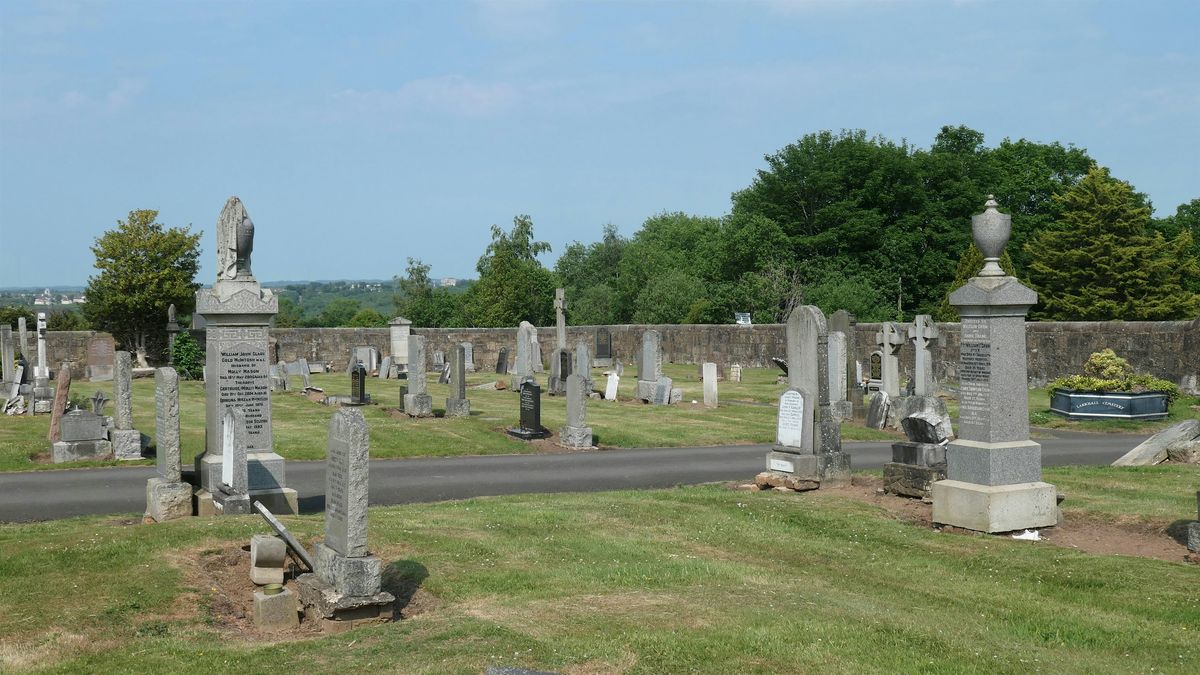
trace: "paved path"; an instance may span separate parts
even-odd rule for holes
[[[503,494],[657,488],[724,480],[748,480],[763,469],[766,444],[691,448],[626,449],[581,453],[372,460],[369,503],[376,505],[434,501]],[[139,514],[145,509],[144,482],[155,473],[152,467],[120,467],[0,473],[0,521],[34,521],[92,514]],[[1053,432],[1056,437],[1038,439],[1043,445],[1044,465],[1108,464],[1142,441],[1147,435]],[[320,512],[324,506],[324,462],[293,462],[287,464],[287,484],[299,491],[301,512]],[[891,459],[889,442],[845,442],[855,469],[878,468]]]

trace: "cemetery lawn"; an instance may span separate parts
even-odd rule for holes
[[[590,400],[587,417],[600,447],[678,447],[770,443],[775,439],[777,398],[785,386],[776,383],[778,369],[745,369],[743,383],[721,382],[721,406],[714,410],[702,407],[702,386],[694,366],[667,364],[664,369],[684,391],[684,405],[652,406],[632,401],[637,382],[632,375],[622,378],[618,402]],[[399,405],[399,386],[407,381],[368,379],[368,390],[376,404],[362,408],[371,432],[371,457],[378,458],[534,453],[546,449],[546,444],[530,444],[510,437],[503,431],[518,424],[518,394],[512,391],[468,389],[473,414],[467,419],[414,419],[390,413]],[[272,393],[273,436],[276,451],[288,460],[323,460],[328,427],[334,408],[315,403],[294,392]],[[28,470],[140,464],[152,464],[152,459],[139,462],[79,462],[55,465],[48,462],[48,415],[0,418],[0,471]],[[181,455],[185,467],[204,449],[204,384],[180,381]],[[155,420],[153,377],[133,380],[135,427],[153,439]],[[543,425],[554,433],[565,423],[565,397],[542,396]],[[349,395],[349,377],[339,373],[312,375],[312,384],[331,395]],[[842,426],[844,440],[887,440],[900,436],[848,422]],[[87,400],[98,388],[112,397],[112,382],[91,383],[86,381],[73,384],[71,398],[90,410]],[[429,388],[436,414],[443,410],[449,386],[439,384],[431,373]],[[488,373],[468,374],[468,386],[495,382],[498,376]],[[600,370],[592,371],[599,388],[605,380]],[[111,402],[105,412],[113,413]]]
[[[228,592],[236,576],[243,584],[248,555],[240,548],[267,526],[255,516],[184,520],[160,525],[103,517],[0,526],[0,671],[41,669],[52,672],[369,672],[480,673],[490,664],[579,673],[742,672],[1196,672],[1200,667],[1200,568],[1180,562],[1087,553],[1051,544],[980,535],[943,533],[896,518],[885,509],[831,490],[800,494],[748,493],[711,485],[655,491],[513,496],[371,509],[369,541],[386,566],[385,587],[410,602],[401,621],[328,636],[303,631],[282,637],[257,634],[236,611],[248,601],[249,588]],[[1069,491],[1069,518],[1122,513],[1156,524],[1195,515],[1194,491],[1200,468],[1177,466],[1146,469],[1050,468],[1046,475]],[[311,545],[323,530],[321,515],[283,518],[301,540]]]

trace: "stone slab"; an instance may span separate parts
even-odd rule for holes
[[[344,556],[325,544],[318,543],[315,552],[316,574],[341,594],[353,596],[371,596],[380,592],[381,586],[382,564],[379,558],[369,555],[352,557]]]
[[[871,396],[867,407],[866,424],[867,428],[883,429],[887,422],[888,412],[890,402],[889,395],[883,391],[876,391]]]
[[[107,440],[94,440],[90,441],[60,441],[52,444],[52,463],[58,463],[76,461],[110,459],[112,455],[112,443]]]
[[[902,464],[925,467],[938,466],[944,474],[946,467],[946,446],[932,443],[925,443],[909,441],[892,443],[892,462]]]
[[[189,483],[168,481],[161,477],[155,476],[147,480],[146,495],[146,515],[156,522],[162,522],[190,517],[192,513],[193,488]]]
[[[949,444],[946,449],[947,476],[954,480],[986,486],[995,486],[1041,482],[1041,445],[1032,441],[1005,443],[985,443],[960,439]]]
[[[1179,441],[1186,441],[1200,437],[1200,419],[1192,419],[1183,421],[1156,434],[1147,439],[1124,455],[1113,462],[1111,466],[1146,466],[1158,464],[1166,460],[1168,456],[1168,446]]]
[[[943,480],[934,483],[932,488],[933,508],[932,522],[981,532],[994,533],[1055,526],[1057,522],[1056,490],[1053,485],[1039,481],[1035,482],[993,486],[973,484],[955,480]]]
[[[405,394],[403,398],[403,409],[405,413],[412,417],[433,417],[432,398],[429,394]]]
[[[259,630],[268,632],[281,631],[299,628],[299,615],[296,595],[289,589],[284,588],[279,594],[267,595],[261,591],[256,591],[253,596],[253,616],[255,628]]]
[[[445,401],[445,415],[448,417],[469,417],[471,409],[470,400],[466,398],[447,398]]]
[[[652,402],[654,397],[658,382],[642,380],[637,380],[637,388],[636,397],[644,402]]]
[[[884,465],[883,476],[883,489],[885,493],[917,498],[931,498],[933,483],[946,479],[944,467],[919,466],[892,462]]]
[[[371,596],[352,596],[341,593],[315,574],[303,574],[298,577],[295,584],[307,617],[315,619],[325,619],[343,622],[349,627],[354,622],[364,619],[391,620],[395,597],[383,590]]]
[[[369,473],[369,434],[367,424],[360,410],[342,407],[333,416],[328,429],[325,492],[325,532],[324,547],[341,556],[365,556],[367,552],[367,516]],[[348,592],[333,578],[321,576],[344,592]],[[375,591],[354,591],[353,594],[365,595],[377,592],[377,587]],[[321,558],[317,556],[318,574],[321,570]]]
[[[806,491],[818,489],[820,485],[819,481],[807,479],[793,474],[781,472],[765,471],[756,475],[755,482],[760,489],[777,488],[783,488],[798,491]]]

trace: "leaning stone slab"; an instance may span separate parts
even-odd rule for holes
[[[283,540],[287,544],[288,548],[302,560],[309,570],[315,570],[315,563],[307,550],[299,543],[285,526],[270,512],[268,508],[261,503],[256,501],[253,506],[256,511],[261,515]]]
[[[868,406],[866,421],[866,426],[870,428],[879,429],[883,429],[887,421],[889,405],[889,395],[884,391],[877,391],[871,395]]]
[[[1200,436],[1200,420],[1194,419],[1184,421],[1152,436],[1112,463],[1112,466],[1144,466],[1157,464],[1166,460],[1168,456],[1168,446],[1180,441],[1189,441]]]

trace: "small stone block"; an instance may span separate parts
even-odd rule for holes
[[[992,486],[967,483],[956,480],[945,480],[934,483],[932,489],[933,507],[932,522],[983,532],[993,533],[1054,526],[1057,522],[1056,490],[1053,485],[1041,482]]]
[[[110,429],[109,435],[115,458],[119,460],[135,460],[142,459],[142,434],[137,430],[128,430]]]
[[[52,444],[52,463],[61,463],[74,461],[110,459],[112,455],[112,446],[110,441],[104,440],[94,440],[94,441],[56,442]]]
[[[193,489],[190,484],[183,482],[170,482],[156,476],[147,480],[146,495],[147,506],[146,514],[156,522],[163,522],[190,517],[192,513],[192,503]]]
[[[446,417],[468,417],[470,414],[470,400],[465,398],[447,398],[445,402]]]
[[[1190,551],[1200,552],[1200,521],[1190,523],[1188,527],[1187,546]]]
[[[342,556],[333,549],[320,542],[316,547],[315,563],[317,575],[339,593],[349,596],[372,596],[380,592],[381,585],[382,563],[376,556],[350,557]]]
[[[252,513],[249,495],[224,495],[215,500],[218,512],[224,515],[244,515]]]
[[[588,448],[592,447],[593,439],[592,427],[579,427],[565,426],[560,429],[560,444],[565,447],[572,448]]]
[[[433,416],[432,407],[432,397],[427,394],[405,394],[403,401],[403,408],[405,413],[412,417],[429,417]]]
[[[805,491],[814,490],[820,488],[820,482],[791,474],[771,471],[758,473],[755,478],[755,484],[761,489],[785,489],[797,491]]]
[[[657,384],[657,382],[640,380],[637,383],[637,390],[636,397],[641,400],[647,402],[653,401]]]
[[[193,499],[193,512],[199,517],[210,517],[218,514],[212,494],[205,490],[200,489],[195,491]]]
[[[269,631],[278,631],[291,629],[299,627],[299,619],[295,594],[288,588],[275,595],[267,595],[260,591],[254,592],[253,613],[255,626],[258,630]]]

